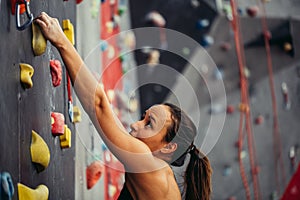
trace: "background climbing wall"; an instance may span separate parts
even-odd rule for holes
[[[18,199],[17,186],[19,182],[32,188],[36,188],[40,184],[45,184],[49,189],[49,199],[74,199],[74,167],[75,151],[74,147],[75,141],[73,137],[75,133],[74,126],[70,121],[68,115],[67,92],[66,85],[65,70],[63,73],[63,79],[61,85],[55,88],[52,85],[49,64],[50,59],[56,59],[61,60],[56,49],[52,47],[48,42],[46,52],[40,56],[34,56],[31,43],[32,37],[31,27],[21,31],[16,30],[15,16],[11,14],[11,1],[0,1],[0,16],[1,20],[0,37],[1,44],[0,51],[0,64],[1,68],[0,79],[0,127],[1,131],[0,148],[0,171],[6,171],[10,173],[14,184],[15,194],[13,199]],[[61,24],[63,19],[69,19],[76,29],[76,2],[72,0],[67,1],[59,0],[43,0],[39,1],[31,0],[30,5],[31,11],[35,17],[43,10],[51,15],[58,18]],[[49,166],[43,171],[38,173],[31,160],[30,152],[31,134],[32,129],[40,134],[47,144],[50,150],[51,157]],[[50,113],[53,111],[60,112],[64,114],[68,126],[72,132],[72,148],[61,149],[58,137],[53,137],[51,133],[51,124]],[[33,87],[25,90],[20,81],[20,72],[19,63],[27,63],[34,67],[33,83]]]
[[[186,99],[181,104],[188,113],[196,114],[196,105],[200,106],[200,117],[199,134],[196,141],[198,147],[205,148],[204,138],[208,132],[214,134],[218,131],[209,123],[222,123],[222,121],[210,121],[217,118],[223,114],[227,114],[220,137],[214,139],[214,135],[208,136],[208,141],[218,141],[208,154],[213,166],[213,192],[212,199],[247,199],[240,174],[238,157],[242,156],[242,161],[245,167],[245,176],[248,180],[251,199],[254,199],[253,182],[249,159],[250,155],[246,137],[242,154],[238,153],[237,145],[239,128],[240,112],[239,108],[240,98],[240,81],[237,56],[235,49],[234,34],[230,21],[230,1],[191,0],[187,1],[153,1],[131,0],[132,26],[136,28],[155,25],[147,23],[147,14],[152,11],[157,11],[166,21],[166,28],[177,30],[187,35],[203,46],[219,69],[212,73],[207,73],[209,65],[205,56],[199,52],[190,49],[190,59],[199,64],[199,69],[195,70],[197,66],[186,63],[179,59],[170,59],[168,52],[174,40],[170,39],[168,50],[160,49],[160,59],[156,66],[158,73],[160,65],[166,65],[181,71],[191,84],[197,96],[197,103],[192,96],[180,81],[176,81],[176,77],[171,77],[166,73],[159,76],[174,82],[170,90],[178,96],[165,94],[169,91],[160,86],[139,88],[140,95],[146,97],[141,99],[141,112],[152,104],[167,101],[175,102],[179,99]],[[245,48],[245,64],[250,74],[246,72],[248,77],[251,112],[251,124],[252,124],[261,199],[279,199],[293,174],[299,162],[299,118],[299,57],[299,43],[298,34],[300,29],[299,24],[299,1],[285,1],[279,0],[265,1],[267,14],[260,8],[256,10],[257,1],[244,1],[240,0],[238,9],[242,39],[241,46]],[[272,99],[270,90],[266,51],[263,36],[262,21],[265,17],[271,36],[270,44],[273,66],[275,95],[277,106],[280,138],[274,148]],[[227,104],[222,106],[222,97],[214,93],[219,99],[220,104],[213,105],[207,86],[219,80],[223,81],[225,87]],[[291,109],[284,109],[285,102],[282,87],[283,82],[287,85],[289,92],[288,97],[291,102]],[[147,64],[147,56],[141,51],[135,51],[136,59],[139,65]],[[281,151],[284,170],[278,166],[278,171],[276,172],[275,160],[279,161],[279,155],[274,152],[279,149]],[[207,20],[208,24],[204,26],[199,26],[200,20]],[[147,73],[139,75],[139,80],[147,79]],[[250,16],[246,11],[249,7],[254,11]],[[233,110],[227,113],[227,106],[232,106]],[[276,186],[276,176],[279,176],[279,184]],[[142,42],[137,36],[137,45]],[[203,44],[206,35],[210,37]],[[255,121],[260,116],[263,121]],[[201,70],[203,77],[198,75]],[[292,157],[293,147],[295,153]],[[184,170],[173,168],[177,171]]]

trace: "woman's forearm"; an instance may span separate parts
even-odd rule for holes
[[[101,107],[102,99],[104,98],[105,94],[103,89],[87,67],[73,45],[67,39],[61,44],[56,46],[62,58],[64,63],[72,82],[77,95],[81,103],[88,114],[95,114],[95,108],[96,104]]]

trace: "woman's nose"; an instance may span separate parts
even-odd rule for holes
[[[132,131],[136,131],[137,129],[137,123],[132,123],[130,126],[130,127]]]

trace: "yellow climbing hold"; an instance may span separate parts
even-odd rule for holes
[[[63,20],[63,30],[65,34],[69,40],[73,45],[75,44],[74,33],[74,29],[73,25],[70,21],[69,19],[65,19],[67,20]]]
[[[40,165],[44,168],[43,169],[47,168],[49,164],[50,160],[50,152],[48,147],[46,143],[43,139],[39,134],[32,130],[32,138],[30,150],[31,152],[31,156],[32,162]]]
[[[81,112],[78,106],[73,106],[73,122],[76,123],[81,121]]]
[[[19,64],[20,68],[20,79],[22,83],[23,83],[26,88],[31,88],[33,86],[33,82],[32,79],[31,79],[34,73],[34,69],[31,65],[23,63],[21,63]]]
[[[20,183],[18,183],[18,192],[19,200],[48,200],[49,192],[48,187],[42,184],[40,185],[35,189],[32,189]]]
[[[71,131],[66,124],[65,126],[64,124],[64,134],[59,136],[60,138],[61,149],[62,148],[70,148],[71,146]]]
[[[32,41],[32,45],[33,51],[35,56],[39,56],[43,54],[45,51],[47,46],[47,42],[42,33],[39,27],[34,23],[32,23],[32,34],[33,36]]]

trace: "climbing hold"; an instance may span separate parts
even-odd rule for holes
[[[213,37],[209,36],[210,35],[207,35],[203,36],[203,37],[200,43],[203,47],[207,47],[211,46],[214,42],[214,41]]]
[[[64,21],[63,19],[63,26],[62,24],[63,30],[65,34],[69,40],[74,46],[75,42],[74,33],[74,28],[72,23],[71,23],[69,19],[65,19]]]
[[[14,188],[12,179],[9,173],[7,172],[3,172],[1,173],[0,174],[0,199],[3,200],[11,200],[13,196],[14,192]]]
[[[63,114],[56,112],[52,112],[51,115],[52,120],[53,118],[53,123],[51,125],[52,135],[54,136],[63,135],[64,133],[64,129],[65,119]]]
[[[293,48],[291,44],[292,43],[286,42],[285,42],[283,46],[285,52],[290,52]]]
[[[107,93],[106,91],[108,99],[111,104],[115,99],[115,94],[114,90],[110,89],[108,91],[107,89]]]
[[[121,16],[126,12],[127,8],[128,7],[120,5],[118,9],[118,15]]]
[[[220,68],[216,68],[213,73],[214,79],[218,80],[222,80],[224,76],[224,73],[222,69]]]
[[[257,16],[259,10],[258,6],[254,5],[255,6],[250,6],[246,8],[247,13],[250,17],[254,17]]]
[[[249,111],[250,110],[248,105],[243,103],[241,103],[240,102],[239,107],[240,112],[243,112],[248,113]]]
[[[192,7],[195,8],[199,7],[200,6],[200,2],[197,0],[191,0],[191,2],[190,2]]]
[[[249,154],[244,150],[243,149],[240,153],[240,159],[242,159],[247,158],[245,157]]]
[[[73,122],[76,123],[80,122],[81,120],[81,112],[78,106],[73,106]]]
[[[190,49],[188,47],[184,47],[182,50],[183,55],[187,56],[190,55]]]
[[[11,0],[11,11],[12,15],[15,15],[16,7],[16,2],[19,0]],[[19,15],[20,14],[22,14],[27,11],[26,10],[25,4],[21,4],[20,7]],[[30,0],[27,1],[30,2]]]
[[[134,49],[136,45],[136,41],[135,34],[131,31],[127,31],[125,34],[124,40],[124,44],[130,49]]]
[[[83,0],[76,0],[76,4],[80,4]]]
[[[93,161],[86,169],[86,177],[87,185],[87,189],[90,189],[97,183],[101,176],[104,169],[104,168],[100,161]]]
[[[113,45],[109,45],[108,47],[107,56],[108,59],[113,59],[115,55],[115,49]]]
[[[227,176],[226,177],[231,175],[232,173],[232,167],[228,165],[225,165],[223,169],[223,174],[222,172],[223,176]]]
[[[157,50],[154,50],[150,51],[148,55],[147,64],[150,66],[157,66],[155,65],[159,64],[160,52]]]
[[[264,121],[264,117],[261,115],[260,115],[256,117],[255,120],[255,124],[258,125],[262,124]]]
[[[59,60],[50,60],[50,71],[52,79],[52,83],[54,87],[56,87],[60,85],[62,78],[62,68],[61,64]]]
[[[117,191],[117,187],[115,185],[109,184],[108,191],[109,196],[110,198],[114,197]]]
[[[31,155],[31,159],[33,163],[37,164],[36,166],[38,171],[41,171],[48,167],[50,160],[50,152],[48,146],[41,136],[33,130],[32,131],[32,136],[30,149]]]
[[[232,114],[234,112],[235,108],[233,105],[228,105],[226,111],[228,114]]]
[[[49,192],[48,187],[42,184],[40,185],[35,189],[32,189],[20,183],[18,183],[18,192],[19,200],[48,200]]]
[[[283,98],[283,105],[285,110],[289,110],[291,107],[291,102],[289,96],[288,88],[286,83],[284,81],[281,86]]]
[[[102,52],[106,51],[108,48],[108,44],[106,40],[102,40],[100,43],[100,48]]]
[[[196,25],[197,29],[201,30],[208,27],[210,24],[209,20],[207,19],[201,19],[197,21]]]
[[[166,21],[161,14],[156,11],[152,11],[146,15],[146,21],[150,22],[154,25],[158,27],[165,27]]]
[[[34,23],[32,23],[32,45],[33,51],[35,56],[39,56],[43,54],[45,51],[47,46],[47,42],[42,33],[39,27],[39,26]]]
[[[220,46],[220,47],[223,51],[227,51],[231,49],[231,44],[228,42],[222,42]]]
[[[212,114],[216,114],[223,113],[225,110],[224,106],[222,104],[218,104],[214,103],[213,105],[212,103],[210,110],[209,108],[209,113]]]
[[[232,196],[227,199],[229,200],[236,200],[236,197],[234,196]]]
[[[244,70],[243,70],[245,78],[250,78],[251,74],[250,70],[248,69],[250,68],[244,67]]]
[[[62,148],[70,148],[71,146],[71,131],[66,124],[65,126],[64,124],[64,134],[59,136],[60,140],[61,149]]]
[[[20,77],[21,81],[25,87],[26,88],[31,88],[33,85],[32,79],[31,79],[34,73],[34,68],[28,64],[22,63],[19,64],[20,68]]]

